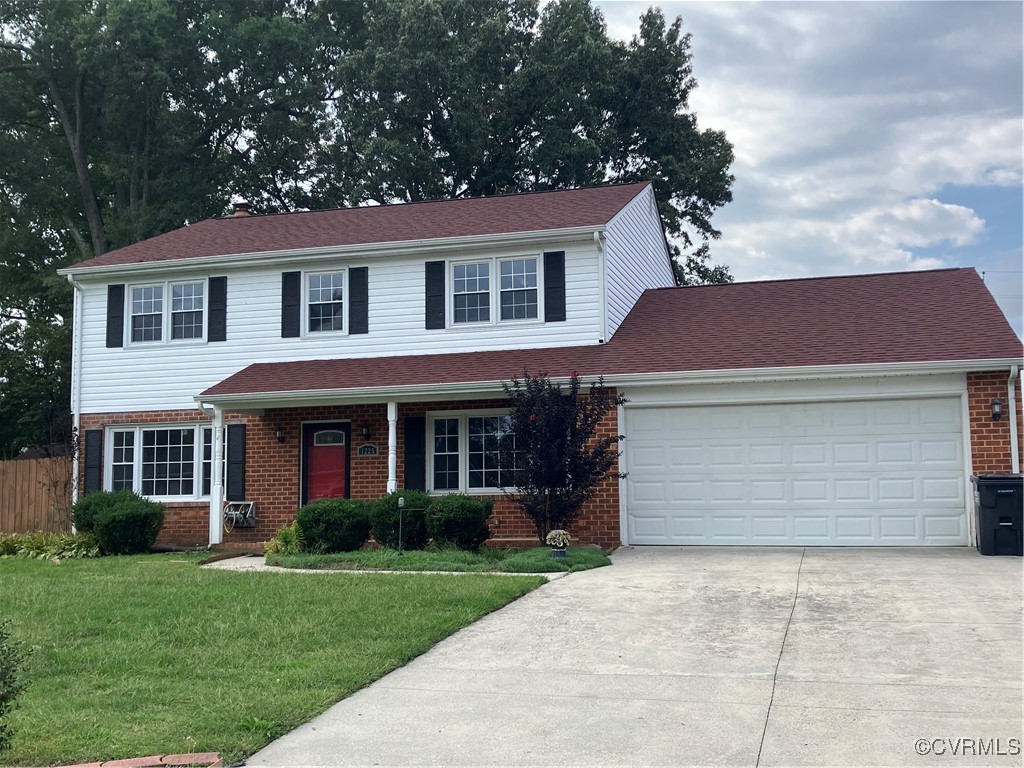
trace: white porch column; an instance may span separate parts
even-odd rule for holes
[[[224,453],[224,413],[220,407],[214,406],[214,410],[212,434],[213,440],[212,471],[212,480],[209,521],[209,542],[210,546],[221,543],[223,538],[223,519],[224,485],[223,469]]]
[[[397,402],[387,402],[387,408],[388,430],[388,471],[387,492],[390,493],[397,490]]]

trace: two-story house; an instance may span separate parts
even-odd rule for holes
[[[572,532],[580,541],[603,544],[967,545],[972,539],[970,473],[1019,469],[1020,343],[974,270],[964,269],[677,288],[651,184],[631,184],[529,194],[259,216],[241,210],[131,245],[63,270],[75,288],[72,407],[80,431],[79,492],[129,488],[167,504],[163,543],[249,545],[266,540],[307,501],[329,495],[371,499],[400,487],[495,496],[494,544],[529,545],[533,529],[504,494],[494,449],[505,403],[501,384],[526,372],[603,379],[630,399],[600,429],[622,436],[619,479],[608,479]],[[223,533],[223,500],[254,501],[257,525]]]

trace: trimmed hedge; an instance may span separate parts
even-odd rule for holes
[[[336,498],[338,499],[320,499],[307,504],[298,511],[295,521],[296,532],[308,551],[326,553],[352,551],[360,549],[369,537],[371,528],[369,510],[367,504],[361,500]]]
[[[86,533],[93,532],[95,527],[95,518],[100,511],[125,503],[130,503],[140,497],[131,490],[121,490],[113,492],[99,491],[82,496],[72,507],[72,519],[77,533]]]
[[[477,551],[491,534],[487,521],[491,514],[494,501],[488,497],[470,497],[463,494],[450,494],[434,499],[426,514],[427,533],[437,547],[453,546],[465,551]]]
[[[131,492],[119,491],[115,492],[97,492],[84,497],[82,501],[90,500],[83,513],[80,508],[76,522],[81,518],[95,535],[101,552],[108,555],[145,553],[154,544],[164,520],[164,508],[162,504],[148,500]]]
[[[375,500],[372,504],[370,513],[373,535],[377,542],[384,547],[397,549],[399,542],[399,498],[405,498],[405,505],[401,512],[402,532],[402,548],[412,550],[423,549],[428,540],[425,518],[427,508],[432,504],[432,499],[427,493],[413,490],[399,490]]]

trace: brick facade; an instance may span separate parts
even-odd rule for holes
[[[262,416],[225,413],[225,424],[246,423],[246,498],[256,502],[257,526],[251,529],[236,529],[224,535],[224,546],[256,545],[272,537],[278,528],[291,522],[300,503],[301,426],[308,422],[347,422],[351,426],[349,496],[369,500],[386,493],[388,470],[388,429],[386,403],[377,404],[266,410]],[[605,480],[571,532],[581,543],[597,544],[608,549],[619,546],[619,485],[616,477]],[[165,522],[157,543],[204,547],[208,541],[208,501],[166,503]],[[488,543],[493,546],[535,546],[537,541],[533,526],[511,499],[496,493],[491,525],[493,536]],[[86,430],[111,426],[209,421],[205,415],[197,410],[100,414],[83,415],[80,420],[83,439]],[[404,484],[404,418],[436,411],[467,411],[503,408],[505,399],[398,404],[397,475],[398,488]],[[372,432],[369,442],[379,446],[378,456],[356,456],[356,448],[364,442],[360,434],[365,424]],[[618,434],[616,413],[612,412],[599,427],[599,436]],[[281,427],[286,440],[279,444],[274,433]],[[84,461],[79,486],[81,493],[84,474]]]
[[[971,438],[971,458],[973,474],[998,473],[1008,473],[1012,469],[1010,451],[1010,419],[1007,386],[1010,371],[967,373],[968,404]],[[1018,428],[1018,448],[1020,452],[1019,460],[1024,463],[1024,427],[1024,400],[1018,378],[1016,398],[1016,417]],[[992,402],[995,398],[1003,401],[1003,418],[997,422],[992,419]]]
[[[257,528],[236,530],[224,535],[224,545],[257,545],[273,536],[278,527],[291,522],[299,505],[302,423],[336,421],[351,424],[349,496],[370,500],[385,494],[387,483],[387,426],[386,404],[378,404],[266,410],[262,416],[226,413],[226,423],[246,423],[246,497],[257,502]],[[1009,445],[1009,406],[1007,400],[1008,371],[967,373],[967,383],[972,467],[975,474],[1010,472],[1011,468]],[[620,544],[619,482],[613,477],[605,480],[572,531],[578,541],[613,548]],[[167,503],[165,523],[157,543],[204,547],[208,540],[208,502]],[[537,544],[533,526],[509,498],[497,494],[491,521],[493,546],[531,546]],[[436,411],[468,411],[503,408],[504,399],[398,404],[398,488],[404,487],[404,418]],[[81,430],[123,425],[207,421],[205,415],[195,410],[82,415]],[[370,426],[371,441],[379,447],[378,456],[356,456],[356,448],[363,443],[361,432],[364,425]],[[600,437],[618,433],[617,416],[612,412],[599,427]],[[1024,439],[1024,400],[1018,383],[1016,415],[1019,435]],[[998,422],[991,420],[991,403],[994,398],[1004,402],[1004,417]],[[275,432],[279,427],[284,430],[285,443],[277,442]]]

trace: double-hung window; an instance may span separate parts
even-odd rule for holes
[[[474,263],[462,263],[453,265],[453,319],[456,324],[486,322],[490,321],[490,262],[478,262]]]
[[[129,293],[130,341],[136,343],[202,339],[204,335],[205,293],[205,281],[132,286]],[[169,295],[170,307],[166,304]]]
[[[537,258],[527,258],[525,259],[510,259],[500,261],[500,316],[502,320],[536,319],[538,315],[538,289]]]
[[[520,257],[470,262],[457,262],[452,264],[451,303],[451,320],[454,325],[479,324],[520,320],[535,320],[540,317],[538,257]]]
[[[307,273],[308,331],[312,333],[328,331],[344,331],[345,271],[328,273]]]
[[[133,287],[131,291],[131,342],[161,341],[163,337],[163,285],[149,286]]]
[[[203,283],[182,283],[171,285],[172,304],[171,309],[171,339],[199,339],[203,338],[204,288]]]
[[[169,498],[200,498],[209,496],[212,483],[212,427],[199,425],[162,425],[111,429],[106,475],[109,490],[131,490],[148,497]]]
[[[508,416],[500,413],[482,413],[478,414],[439,414],[432,417],[428,429],[430,490],[437,492],[485,492],[498,491],[511,485],[506,472],[512,467],[503,467],[499,450],[501,442],[508,429]],[[514,465],[514,452],[511,457]]]

